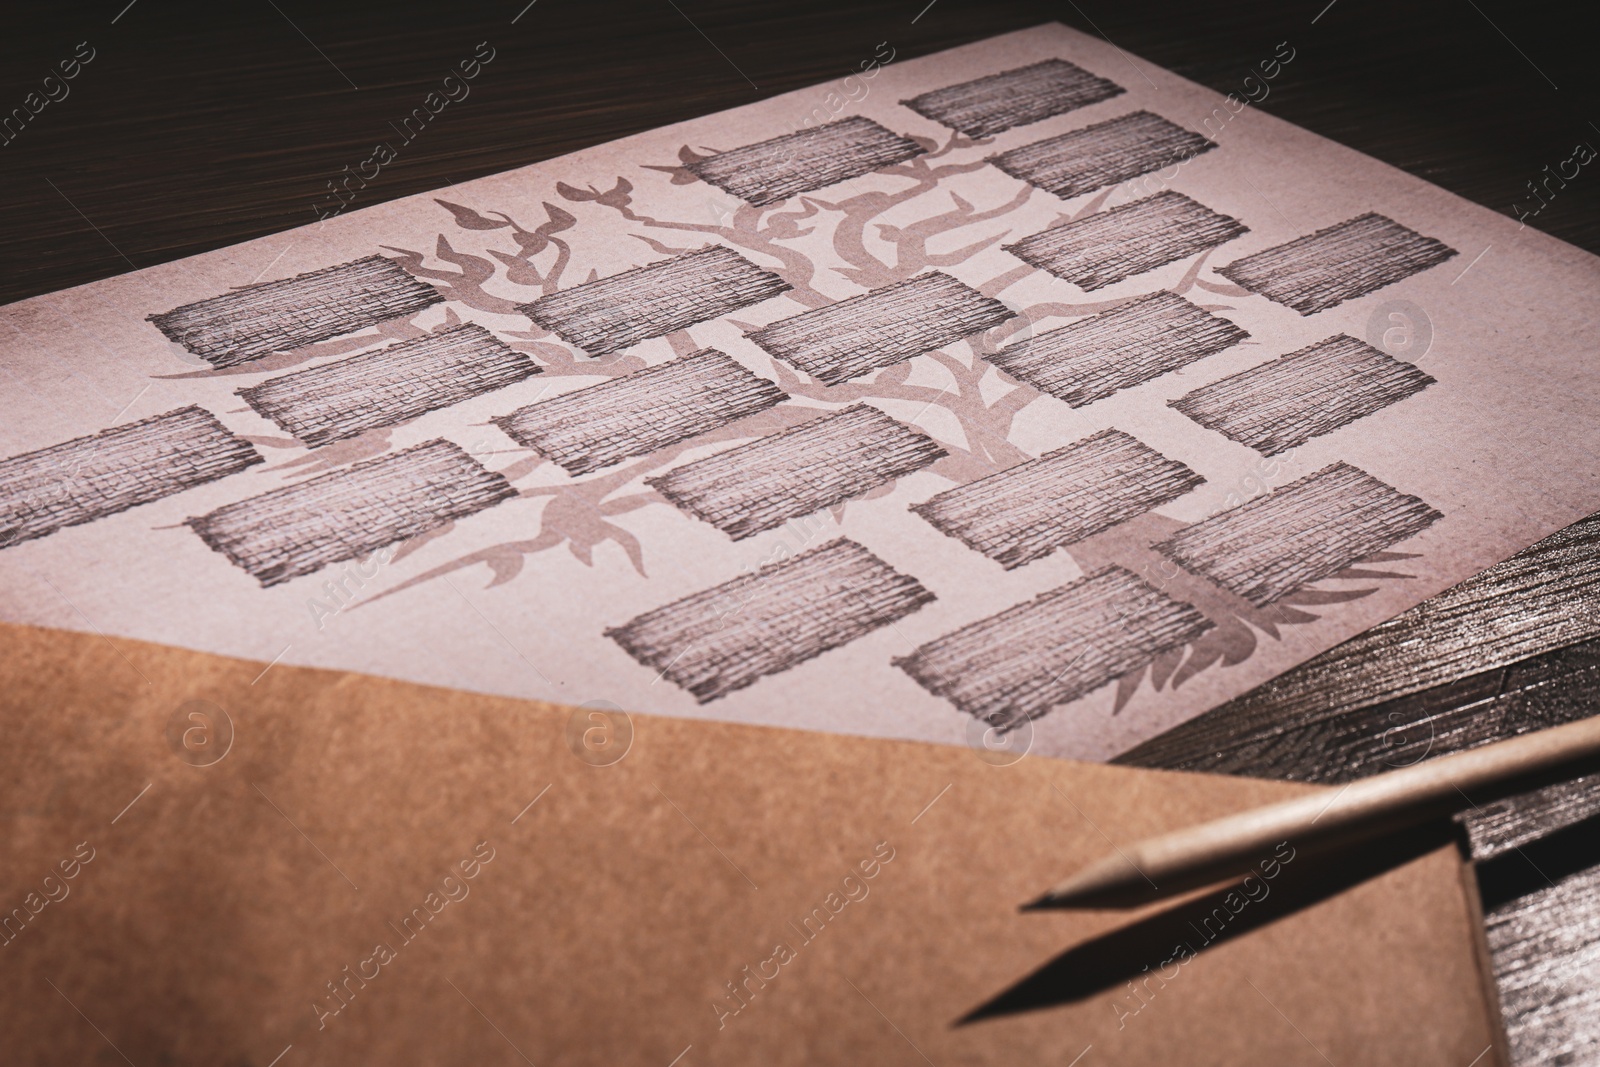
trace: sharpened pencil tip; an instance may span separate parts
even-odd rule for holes
[[[1136,897],[1140,897],[1144,886],[1152,884],[1126,854],[1118,852],[1092,863],[1071,877],[1053,886],[1039,897],[1021,907],[1024,912],[1079,907],[1127,906]]]
[[[1048,910],[1056,903],[1053,893],[1047,893],[1042,896],[1033,900],[1019,905],[1019,912],[1030,912]]]

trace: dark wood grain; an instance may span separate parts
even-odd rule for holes
[[[355,208],[438,188],[842,76],[887,43],[897,60],[1057,19],[1222,92],[1238,91],[1253,66],[1287,41],[1296,55],[1259,107],[1506,214],[1535,205],[1526,186],[1570,155],[1575,142],[1600,143],[1592,40],[1569,5],[1486,0],[1383,4],[1371,0],[1114,4],[906,0],[895,4],[795,3],[758,5],[730,0],[344,5],[292,0],[230,6],[111,0],[82,6],[40,5],[8,14],[0,45],[0,115],[11,110],[85,40],[94,51],[63,99],[49,104],[0,149],[0,302],[45,293],[309,223],[331,180],[361,161],[451,68],[484,41],[496,51],[466,100],[451,105],[360,193]],[[1600,693],[1600,517],[1565,530],[1518,557],[1124,757],[1126,762],[1330,782],[1594,711]],[[1591,974],[1600,950],[1600,859],[1577,845],[1597,834],[1595,789],[1577,784],[1475,811],[1468,821],[1485,888],[1486,918],[1517,1063],[1600,1063],[1600,1017]],[[1529,224],[1600,252],[1600,170],[1573,178]]]
[[[1566,827],[1586,822],[1600,814],[1600,774],[1587,774],[1562,783],[1527,793],[1482,804],[1467,812],[1464,819],[1473,854],[1481,863],[1530,844]]]
[[[0,109],[10,110],[84,40],[96,51],[61,101],[48,104],[0,153],[0,198],[7,235],[0,250],[0,301],[46,292],[312,222],[328,181],[358,164],[454,65],[486,40],[496,53],[463,102],[451,105],[360,194],[354,208],[433,189],[842,76],[886,41],[898,60],[1054,19],[1105,36],[1122,49],[1223,92],[1242,91],[1243,79],[1284,40],[1296,53],[1259,107],[1506,213],[1547,166],[1568,158],[1576,141],[1599,138],[1592,50],[1571,9],[1557,4],[1439,0],[1403,5],[1354,0],[1286,5],[1261,2],[1097,4],[948,0],[853,4],[840,1],[773,4],[704,0],[587,3],[553,0],[433,4],[337,5],[295,0],[235,5],[110,0],[86,5],[36,5],[7,17],[0,44]],[[1583,172],[1530,223],[1592,250],[1600,250],[1600,176]]]
[[[1600,712],[1600,516],[1593,516],[1552,535],[1503,563],[1306,663],[1273,681],[1125,753],[1117,763],[1337,784]],[[1486,932],[1514,1064],[1600,1063],[1600,986],[1592,979],[1600,954],[1600,775],[1591,775],[1477,807],[1468,797],[1463,818],[1482,890]]]
[[[1318,781],[1344,781],[1596,712],[1590,701],[1600,693],[1600,516],[1593,516],[1554,534],[1508,560],[1319,655],[1280,677],[1121,755],[1119,763]]]
[[[1591,820],[1558,831],[1477,866],[1484,897],[1486,932],[1496,972],[1499,997],[1514,1064],[1559,1067],[1596,1063],[1600,1056],[1600,985],[1594,978],[1600,955],[1600,821]]]

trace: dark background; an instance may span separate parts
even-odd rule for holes
[[[1600,145],[1594,44],[1576,5],[1457,0],[1404,4],[1349,0],[1279,3],[1048,3],[904,0],[877,4],[687,0],[620,3],[538,0],[512,24],[527,2],[344,5],[296,0],[245,0],[227,5],[113,0],[89,5],[13,9],[0,36],[0,113],[8,113],[84,40],[96,50],[63,101],[49,103],[0,153],[0,301],[12,301],[314,222],[311,203],[328,198],[326,183],[364,158],[455,64],[485,40],[497,51],[463,102],[451,104],[354,202],[353,209],[477,177],[845,75],[886,40],[901,60],[1052,19],[1065,22],[1219,91],[1236,91],[1253,66],[1286,40],[1297,52],[1260,107],[1505,213],[1516,199],[1534,205],[1524,185],[1569,156],[1579,140]],[[1597,161],[1559,194],[1532,224],[1593,251],[1600,251],[1600,165]]]

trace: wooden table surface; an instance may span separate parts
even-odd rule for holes
[[[0,137],[0,302],[41,294],[309,223],[331,180],[361,161],[452,65],[486,41],[496,57],[470,91],[360,193],[355,208],[456,183],[840,76],[886,44],[900,60],[1046,21],[1060,20],[1221,92],[1236,91],[1254,64],[1288,41],[1297,59],[1259,107],[1509,215],[1539,206],[1528,189],[1583,141],[1600,148],[1600,66],[1574,12],[1560,5],[1457,0],[1402,5],[1349,0],[1296,3],[983,3],[967,0],[762,5],[709,0],[601,4],[551,0],[357,7],[279,0],[219,6],[112,0],[90,5],[9,13],[0,42],[0,114],[12,116]],[[1596,515],[1271,683],[1123,756],[1124,763],[1335,782],[1593,713],[1600,694],[1600,517]],[[1600,790],[1583,781],[1474,810],[1467,819],[1514,1063],[1600,1064]],[[1581,171],[1527,222],[1600,253],[1600,172]],[[63,61],[81,61],[67,93],[35,114],[11,112]]]

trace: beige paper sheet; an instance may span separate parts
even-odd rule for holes
[[[7,386],[0,394],[2,453],[11,456],[195,403],[255,445],[268,462],[169,498],[0,550],[0,617],[17,622],[155,641],[204,651],[573,704],[602,700],[639,712],[962,744],[976,721],[890,664],[920,646],[1113,563],[1142,574],[1208,615],[1212,630],[1035,721],[1033,752],[1101,760],[1229,698],[1600,508],[1600,467],[1594,454],[1600,383],[1589,349],[1600,301],[1600,260],[1391,168],[1197,86],[1083,34],[1054,24],[874,70],[871,78],[808,89],[449,189],[345,214],[298,230],[0,309]],[[915,613],[706,704],[602,635],[607,628],[840,536],[854,540],[937,597]],[[264,589],[182,524],[224,505],[441,437],[510,479],[519,496],[406,545],[344,608],[326,589],[342,566]],[[1443,515],[1381,559],[1291,594],[1266,613],[1167,562],[1149,546],[1191,522],[1340,461],[1354,465]],[[951,457],[814,517],[738,541],[666,502],[643,479],[855,401],[868,403],[931,436]],[[1205,478],[1194,491],[1078,545],[1008,571],[908,511],[934,494],[1113,427],[1130,434]],[[530,404],[709,345],[792,394],[770,417],[579,478],[516,444],[489,420]],[[395,427],[312,450],[245,405],[234,390],[453,323],[476,322],[543,366],[540,375]],[[1427,319],[1432,344],[1408,357],[1436,381],[1420,393],[1302,445],[1273,462],[1167,406],[1193,389],[1339,333],[1379,341],[1400,304],[1414,327]],[[370,255],[394,256],[448,301],[356,334],[220,371],[169,342],[145,317],[257,282],[285,278]],[[1072,408],[992,369],[980,353],[1160,288],[1179,292],[1249,331],[1250,341],[1085,407]],[[878,374],[826,389],[766,353],[746,332],[936,267],[1018,312],[1010,324]],[[592,362],[514,308],[518,303],[710,244],[731,248],[792,284],[790,292]],[[1164,188],[1180,192],[1250,228],[1222,247],[1090,292],[1023,264],[1002,245]],[[1309,317],[1227,282],[1217,267],[1372,210],[1456,250],[1444,264]],[[757,209],[682,170],[684,162],[797,129],[815,112],[867,118],[926,143],[926,157]],[[1154,178],[1062,201],[983,162],[988,156],[1142,109],[1214,138],[1218,147]],[[915,94],[1055,57],[1121,85],[1123,94],[973,143],[900,104]],[[1068,667],[1080,649],[1046,650]]]

